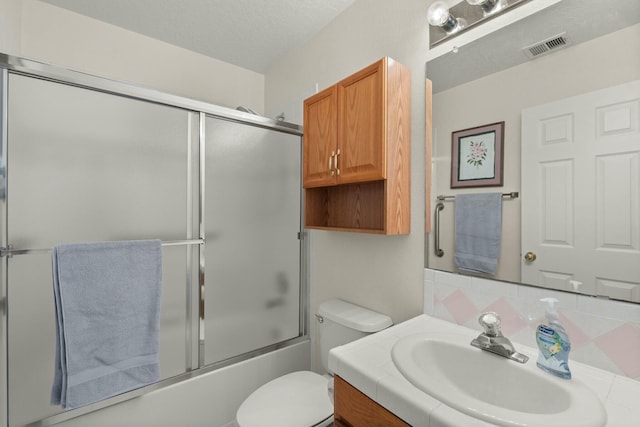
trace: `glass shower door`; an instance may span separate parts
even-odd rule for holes
[[[301,137],[277,131],[215,118],[206,117],[205,230],[205,364],[214,363],[277,343],[300,335],[300,217],[301,197],[300,171]]]
[[[38,252],[15,255],[7,259],[8,337],[9,426],[21,426],[59,413],[63,410],[49,403],[54,368],[55,326],[51,263],[51,255],[45,250],[60,243],[144,239],[179,240],[187,238],[189,197],[186,191],[191,174],[188,165],[189,149],[188,128],[196,124],[188,111],[33,78],[10,74],[9,79],[8,122],[8,187],[6,203],[7,241],[14,249],[46,249]],[[185,373],[187,363],[185,345],[187,284],[187,246],[163,247],[163,276],[160,351],[161,379]]]

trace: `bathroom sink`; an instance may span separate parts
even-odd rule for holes
[[[568,380],[557,378],[537,368],[534,357],[522,364],[471,346],[469,338],[465,335],[423,334],[402,337],[392,348],[392,358],[395,365],[405,378],[419,389],[452,408],[478,419],[500,426],[591,427],[603,427],[606,422],[606,413],[601,402],[594,393],[577,379]]]

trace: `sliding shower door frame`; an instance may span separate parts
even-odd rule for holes
[[[308,287],[308,241],[302,227],[303,211],[302,185],[300,188],[299,263],[299,333],[297,337],[215,363],[206,365],[204,356],[205,326],[204,296],[205,288],[205,248],[206,244],[205,225],[205,120],[207,116],[219,118],[297,136],[302,140],[302,127],[170,94],[68,70],[0,53],[0,269],[0,427],[9,427],[9,364],[8,334],[9,330],[8,277],[9,259],[13,256],[28,253],[30,249],[11,247],[8,239],[7,204],[8,94],[10,73],[171,107],[175,107],[187,111],[188,123],[187,199],[186,266],[186,291],[185,372],[136,390],[76,409],[61,413],[27,424],[31,427],[51,425],[89,413],[248,359],[309,340],[308,321],[309,292]]]
[[[8,286],[7,273],[8,260],[3,256],[0,260],[0,362],[0,422],[2,426],[8,426],[8,335],[7,290]],[[8,131],[7,127],[8,117],[8,70],[0,68],[0,183],[0,244],[3,248],[8,246],[7,237],[6,193],[7,161],[6,157],[8,142]]]

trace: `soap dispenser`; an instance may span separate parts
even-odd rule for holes
[[[572,378],[568,363],[570,347],[570,342],[567,334],[559,319],[555,306],[558,300],[554,298],[542,298],[541,301],[547,304],[545,315],[546,315],[546,324],[539,325],[536,330],[536,340],[539,350],[538,358],[536,363],[539,368],[545,371],[561,378],[568,379]]]

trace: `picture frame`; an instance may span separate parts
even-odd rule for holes
[[[505,121],[499,122],[452,132],[451,181],[451,188],[488,187],[503,186],[503,176],[504,162],[503,158]]]

